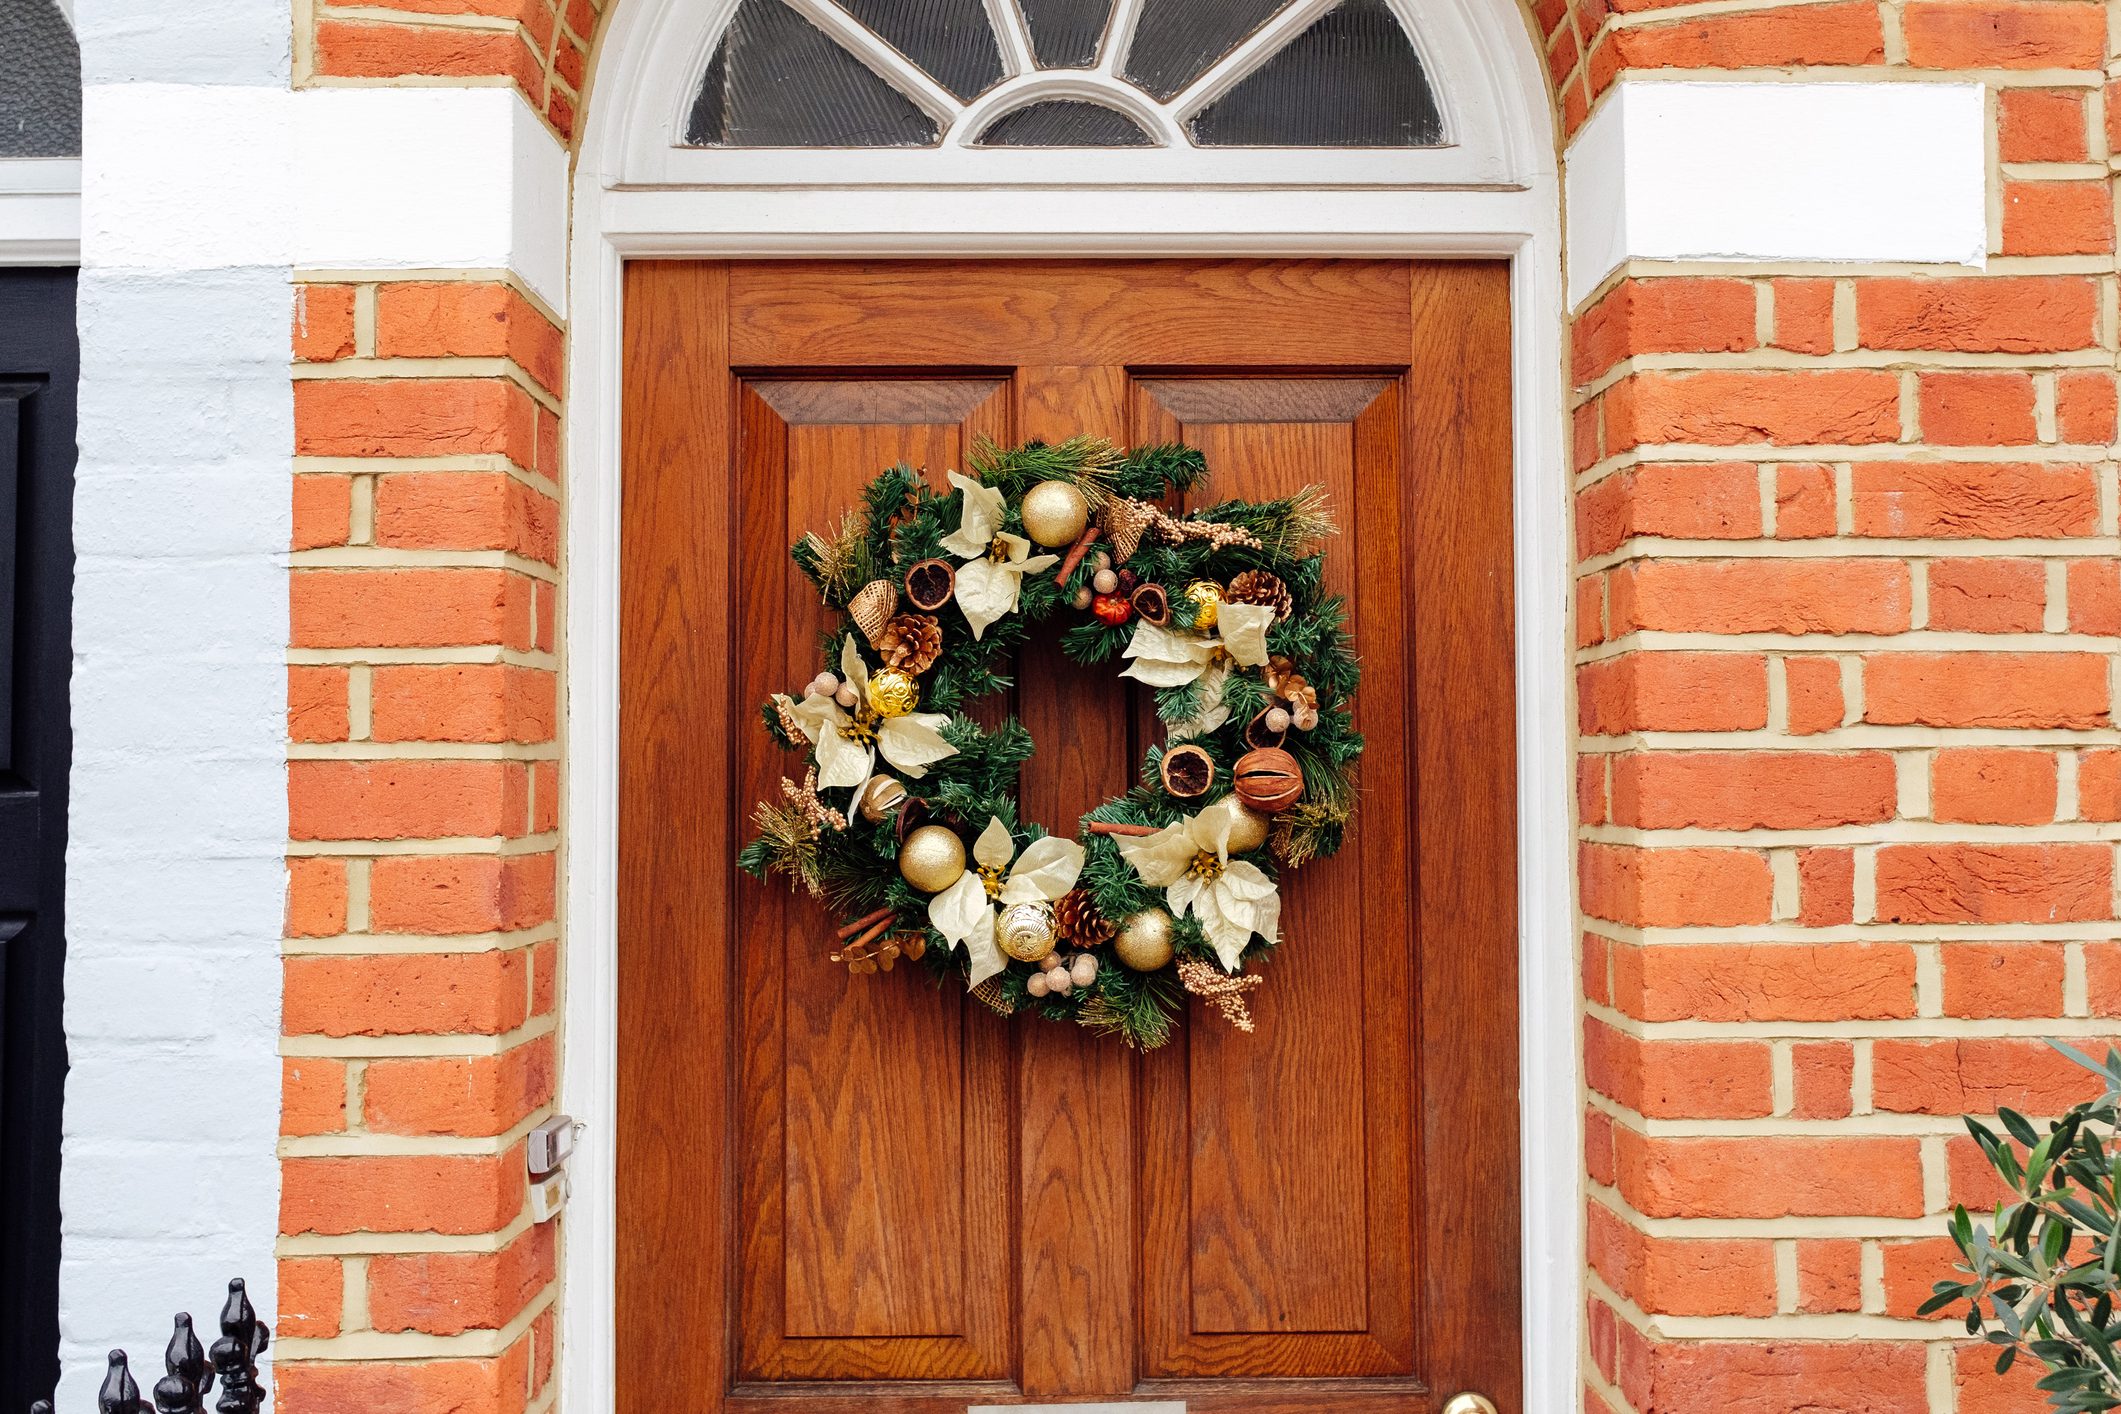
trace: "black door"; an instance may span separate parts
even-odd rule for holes
[[[71,538],[78,354],[75,326],[75,274],[69,270],[0,270],[0,1411],[16,1411],[51,1395],[57,1378],[60,1114],[66,1059],[61,1009],[64,950],[62,894],[71,735],[68,702],[73,554]]]

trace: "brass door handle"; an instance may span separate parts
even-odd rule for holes
[[[1485,1396],[1471,1392],[1462,1392],[1447,1400],[1440,1414],[1498,1414],[1497,1406]]]

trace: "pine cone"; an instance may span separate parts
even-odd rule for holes
[[[926,614],[903,613],[891,618],[875,641],[875,646],[888,666],[916,676],[926,672],[939,658],[943,645],[943,633],[938,620]]]
[[[1251,570],[1239,574],[1223,592],[1224,601],[1272,607],[1277,621],[1286,619],[1292,614],[1294,606],[1293,596],[1285,583],[1277,576],[1264,570]]]
[[[1064,944],[1085,949],[1097,947],[1115,937],[1118,930],[1098,909],[1087,891],[1077,887],[1062,897],[1055,905],[1055,931],[1057,940]]]

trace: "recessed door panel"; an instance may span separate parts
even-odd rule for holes
[[[1328,544],[1327,586],[1343,596],[1366,676],[1355,707],[1366,741],[1362,806],[1337,857],[1283,874],[1285,949],[1261,970],[1268,984],[1255,994],[1256,1033],[1240,1034],[1197,1003],[1171,1052],[1148,1057],[1144,1165],[1151,1219],[1144,1226],[1146,1372],[1152,1376],[1412,1374],[1413,1269],[1409,1237],[1412,1096],[1409,981],[1418,938],[1409,938],[1406,838],[1413,804],[1403,781],[1407,715],[1399,694],[1406,653],[1400,543],[1406,488],[1397,379],[1272,378],[1143,381],[1136,419],[1138,441],[1182,441],[1202,448],[1215,474],[1197,500],[1270,499],[1321,487],[1342,529]]]
[[[738,1056],[742,1341],[742,1373],[754,1379],[944,1378],[1002,1374],[1008,1307],[991,1296],[1009,1280],[1002,1229],[1007,1220],[1003,1038],[975,1018],[964,995],[901,976],[854,978],[829,961],[831,928],[815,904],[745,879],[739,889],[748,917],[737,932],[737,993],[745,1026]],[[901,463],[940,475],[962,463],[975,438],[1006,435],[1004,383],[985,380],[746,380],[738,389],[739,522],[751,537],[783,549],[779,564],[737,585],[735,608],[744,630],[737,701],[756,703],[817,673],[819,636],[834,618],[785,556],[785,547],[809,528],[829,532],[878,470]],[[775,754],[746,775],[744,800],[774,798],[790,759]]]

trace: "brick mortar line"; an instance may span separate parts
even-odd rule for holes
[[[557,921],[549,921],[519,930],[489,931],[463,935],[434,934],[346,933],[323,938],[311,937],[282,939],[281,955],[287,958],[308,957],[423,956],[512,952],[561,939]]]
[[[2010,1040],[2084,1042],[2121,1041],[2121,1017],[2064,1017],[2037,1019],[1973,1019],[1950,1017],[1914,1017],[1888,1020],[1870,1019],[1835,1021],[1647,1021],[1633,1018],[1609,1006],[1583,1001],[1583,1013],[1638,1041],[1903,1041],[1926,1042]]]
[[[1632,256],[1602,279],[1591,295],[1576,306],[1575,317],[1580,317],[1612,292],[1613,288],[1626,281],[1681,278],[1775,279],[1780,278],[1827,278],[1861,284],[1869,281],[1902,279],[1978,281],[2020,275],[2052,274],[2097,277],[2116,273],[2112,257],[2105,255],[2006,255],[1991,253],[1983,267],[1944,262],[1795,260],[1751,259],[1726,261]],[[1675,71],[1684,82],[1689,71]],[[2051,89],[2052,83],[2032,86]],[[1934,83],[1934,76],[1920,81]]]
[[[333,459],[299,458],[293,468],[295,477],[337,476],[355,478],[374,478],[409,475],[505,475],[511,480],[541,494],[564,509],[565,499],[560,482],[497,457],[488,460],[499,464],[402,467],[396,464],[399,459]],[[442,457],[441,461],[477,460]],[[321,466],[316,462],[329,462],[334,464]]]
[[[560,663],[556,654],[508,648],[497,644],[466,644],[445,646],[361,646],[326,648],[290,646],[285,657],[287,666],[356,666],[379,667],[436,665],[485,666],[503,665],[558,672]]]
[[[287,757],[291,761],[431,761],[446,760],[539,762],[562,760],[558,741],[493,743],[424,740],[406,741],[363,741],[289,743]]]
[[[1841,1139],[1883,1137],[1957,1137],[1967,1133],[1960,1116],[1940,1116],[1881,1111],[1833,1120],[1802,1120],[1785,1117],[1721,1118],[1650,1117],[1592,1088],[1587,1095],[1587,1105],[1645,1137],[1665,1139],[1790,1138]]]
[[[1824,631],[1802,634],[1744,630],[1722,633],[1706,630],[1635,630],[1573,651],[1571,660],[1576,666],[1608,660],[1630,651],[1724,651],[1759,650],[1798,653],[1880,654],[1927,652],[2058,653],[2112,656],[2118,649],[2111,637],[2071,634],[1973,634],[1965,631],[1910,628],[1893,634],[1833,633]]]
[[[1572,408],[1593,400],[1632,375],[1648,372],[1685,374],[1700,372],[1783,372],[1886,371],[1893,372],[1970,371],[2034,372],[2047,371],[2113,371],[2114,359],[2110,351],[2098,346],[2034,352],[1856,347],[1815,355],[1758,343],[1750,348],[1731,350],[1646,349],[1630,352],[1583,383],[1572,383],[1569,390]]]
[[[507,1225],[491,1233],[469,1234],[441,1234],[432,1232],[324,1234],[278,1234],[274,1255],[281,1258],[325,1257],[348,1258],[382,1255],[424,1255],[434,1253],[499,1254],[532,1227],[527,1204]]]
[[[555,851],[559,845],[558,830],[520,837],[490,836],[454,836],[429,838],[288,840],[285,851],[287,858],[475,855],[503,857],[544,854]]]
[[[1584,1197],[1596,1200],[1643,1235],[1677,1240],[1726,1239],[1771,1241],[1851,1239],[1870,1242],[1895,1242],[1947,1236],[1941,1221],[1949,1214],[1948,1208],[1911,1218],[1860,1216],[1789,1216],[1774,1218],[1707,1217],[1665,1218],[1647,1216],[1630,1205],[1617,1187],[1586,1179]]]
[[[327,1339],[308,1337],[280,1337],[275,1343],[275,1361],[281,1363],[420,1363],[433,1360],[496,1359],[506,1354],[547,1310],[556,1308],[560,1285],[558,1278],[541,1289],[515,1317],[497,1330],[475,1329],[450,1337],[414,1332],[353,1331]]]
[[[540,50],[535,37],[521,21],[501,17],[469,14],[443,14],[365,6],[341,6],[326,4],[316,8],[316,23],[328,21],[354,24],[365,28],[396,27],[515,36],[533,56]],[[435,77],[422,75],[406,77]]]
[[[371,1131],[330,1133],[280,1137],[275,1147],[280,1159],[319,1159],[395,1157],[503,1157],[532,1130],[556,1112],[555,1103],[548,1101],[528,1112],[504,1133],[492,1136],[440,1135],[412,1135]]]
[[[1792,922],[1745,925],[1703,925],[1684,928],[1628,924],[1602,919],[1579,909],[1583,928],[1635,947],[1716,945],[1765,946],[1884,942],[1916,944],[1967,941],[2007,942],[2012,941],[2094,942],[2121,941],[2121,921],[2103,919],[2069,923],[1845,923],[1808,927]]]
[[[1870,824],[1779,829],[1765,826],[1724,830],[1701,826],[1648,827],[1611,824],[1580,826],[1578,838],[1584,842],[1661,849],[1687,848],[1802,849],[1830,847],[1942,844],[1975,846],[2068,844],[2121,845],[2121,824],[2109,822],[2055,821],[2023,826],[1936,821],[1918,818],[1899,817]]]
[[[1836,752],[1877,751],[1932,751],[1962,747],[1989,747],[2066,752],[2107,749],[2121,745],[2121,729],[2109,727],[2072,732],[2062,729],[1903,727],[1859,723],[1820,733],[1795,737],[1764,729],[1711,732],[1638,731],[1616,734],[1580,734],[1575,743],[1580,755],[1615,757],[1639,752],[1801,750]]]
[[[544,1036],[555,1034],[558,1025],[556,1013],[530,1019],[512,1031],[491,1034],[467,1033],[332,1037],[314,1033],[281,1034],[279,1054],[284,1058],[361,1060],[394,1059],[498,1058]]]
[[[1617,472],[1636,468],[1646,463],[1841,463],[1870,466],[1894,465],[2005,464],[2087,466],[2100,470],[2115,463],[2108,457],[2086,457],[2077,449],[2049,445],[2009,448],[1968,447],[1910,442],[1886,442],[1854,445],[1749,443],[1729,444],[1644,442],[1620,452],[1610,453],[1572,475],[1572,485],[1591,486]]]
[[[564,419],[566,396],[543,387],[525,367],[506,356],[476,355],[370,358],[354,355],[338,360],[315,362],[294,362],[289,365],[290,379],[296,383],[356,382],[383,384],[446,381],[505,381],[525,391],[541,408]]]
[[[1747,1341],[1844,1343],[1853,1340],[1926,1344],[1965,1343],[1968,1338],[1959,1322],[1895,1317],[1873,1312],[1813,1313],[1779,1313],[1773,1316],[1672,1316],[1645,1312],[1612,1289],[1587,1261],[1584,1268],[1587,1290],[1610,1306],[1641,1333],[1657,1342],[1694,1341]]]
[[[481,549],[419,549],[354,545],[325,547],[289,552],[290,571],[351,571],[417,569],[500,569],[556,586],[562,577],[557,567],[507,550]]]
[[[1633,564],[1706,559],[1787,560],[1832,559],[1937,560],[2015,558],[2054,560],[2108,560],[2121,553],[2121,545],[2104,536],[2077,536],[2040,540],[2017,537],[1990,539],[1892,539],[1854,536],[1841,538],[1680,538],[1634,534],[1615,549],[1577,560],[1575,570],[1577,579]],[[2042,636],[2112,639],[2115,635],[2057,633]]]

